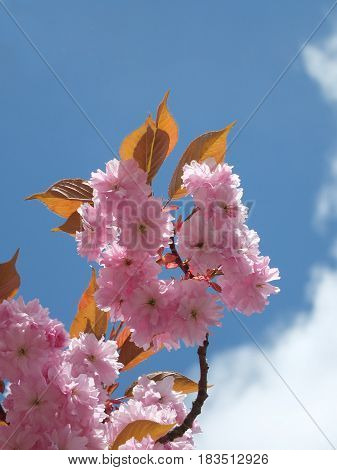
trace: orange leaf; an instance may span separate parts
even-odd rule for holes
[[[147,166],[148,180],[151,181],[159,169],[166,158],[172,151],[178,140],[178,127],[173,117],[168,110],[167,105],[167,101],[169,94],[169,90],[165,95],[157,110],[156,122],[156,126],[154,130],[154,142],[153,140],[151,151],[147,159]]]
[[[167,371],[160,371],[152,373],[146,375],[149,379],[156,382],[162,380],[167,377],[174,377],[173,391],[180,392],[186,394],[198,392],[198,383],[177,372]],[[137,383],[135,380],[128,388],[125,393],[125,396],[132,396],[132,392],[134,387]]]
[[[125,338],[125,339],[119,350],[119,360],[124,366],[122,370],[123,371],[129,370],[150,357],[156,352],[151,346],[146,352],[143,348],[139,348],[135,343],[131,341],[131,333]]]
[[[221,163],[224,160],[227,146],[227,137],[229,132],[235,123],[235,121],[222,130],[209,132],[202,135],[192,141],[183,154],[175,170],[169,186],[169,195],[170,199],[178,199],[186,194],[186,189],[182,185],[182,181],[181,177],[183,172],[184,165],[190,163],[194,160],[200,162],[205,160],[210,157],[213,157],[217,163]]]
[[[119,349],[123,346],[127,339],[131,336],[131,332],[129,328],[128,327],[124,327],[120,332],[117,337],[116,341]]]
[[[178,140],[178,127],[173,117],[170,113],[167,107],[167,101],[169,94],[169,90],[165,95],[157,110],[156,123],[156,127],[167,133],[169,137],[169,145],[167,155],[171,153],[175,146]]]
[[[178,128],[174,119],[167,109],[167,101],[169,92],[167,92],[159,106],[157,111],[156,122],[149,116],[144,124],[127,136],[122,143],[120,149],[120,155],[123,160],[134,158],[142,169],[148,173],[148,182],[150,182],[158,171],[164,161],[176,145],[178,138]]]
[[[0,426],[7,426],[8,424],[6,422],[2,421],[0,421]]]
[[[97,289],[95,268],[92,268],[92,276],[88,287],[82,296],[78,305],[78,310],[70,328],[70,337],[78,337],[81,332],[89,332],[94,333],[97,339],[101,339],[106,332],[108,325],[108,313],[99,309],[96,304],[94,295]]]
[[[6,299],[10,299],[10,298],[14,297],[18,290],[20,285],[20,277],[17,271],[15,266],[19,252],[19,248],[15,253],[13,257],[7,262],[0,264],[0,302]]]
[[[82,179],[63,179],[54,184],[44,192],[35,194],[26,198],[28,200],[38,199],[46,205],[53,212],[62,217],[68,218],[84,203],[88,203],[92,202],[92,189],[86,181]]]
[[[163,436],[173,428],[176,424],[161,424],[153,421],[147,420],[138,420],[128,424],[118,435],[113,443],[109,446],[109,450],[118,450],[119,447],[127,442],[129,439],[134,438],[138,441],[141,441],[146,436],[150,435],[153,440],[156,441]]]
[[[155,127],[155,123],[150,114],[146,120],[141,126],[126,137],[123,141],[120,147],[119,152],[122,160],[126,160],[134,158],[138,163],[141,168],[146,172],[146,157],[144,160],[144,153],[145,157],[150,150],[152,142],[153,136],[153,130]]]
[[[62,231],[71,235],[75,237],[76,233],[82,230],[82,225],[81,218],[80,214],[76,211],[71,214],[63,224],[58,227],[52,229],[52,231],[56,232],[57,231]]]

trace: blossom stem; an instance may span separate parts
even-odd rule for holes
[[[195,207],[191,212],[184,220],[184,222],[186,222],[191,219],[192,216],[200,210],[200,208],[199,207]]]
[[[191,410],[185,418],[182,424],[174,428],[165,435],[160,438],[157,442],[164,444],[168,442],[171,442],[178,438],[183,436],[186,431],[192,428],[194,422],[197,416],[201,414],[202,408],[205,402],[208,397],[207,388],[207,379],[208,371],[209,367],[207,361],[207,349],[209,344],[208,339],[208,334],[207,334],[202,346],[199,346],[198,351],[200,371],[200,379],[198,383],[198,392],[196,400],[193,402]]]
[[[176,262],[181,270],[183,271],[186,277],[192,279],[193,275],[190,270],[188,263],[184,262],[183,261],[180,256],[177,250],[175,243],[175,238],[173,235],[170,239],[170,246],[171,252],[176,258]]]
[[[6,413],[2,407],[0,403],[0,422],[3,421],[1,422],[6,422]]]

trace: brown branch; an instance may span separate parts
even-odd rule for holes
[[[207,388],[207,377],[209,366],[208,366],[206,354],[209,343],[208,340],[208,333],[204,342],[202,346],[199,346],[198,351],[200,370],[200,379],[198,385],[198,392],[196,400],[193,402],[191,410],[185,418],[182,424],[174,428],[165,435],[158,440],[159,443],[164,444],[168,442],[171,442],[178,438],[183,436],[186,431],[192,428],[194,422],[197,416],[201,414],[202,408],[205,402],[208,397]]]
[[[191,212],[184,220],[184,222],[187,222],[194,214],[200,210],[200,208],[199,207],[195,207]]]
[[[6,413],[3,408],[1,404],[0,405],[0,421],[6,422]]]
[[[175,238],[173,235],[170,239],[170,246],[171,252],[176,258],[176,260],[175,260],[177,264],[184,273],[187,279],[188,278],[193,278],[193,275],[190,270],[188,263],[183,261],[178,252],[175,243]]]
[[[183,436],[187,430],[191,429],[196,418],[201,413],[204,403],[208,397],[207,388],[207,376],[209,367],[207,361],[207,349],[209,344],[208,339],[208,333],[201,347],[200,345],[197,352],[199,357],[200,377],[198,384],[198,392],[196,400],[193,403],[190,411],[185,418],[182,424],[174,428],[156,442],[163,444],[174,441],[176,439]],[[186,279],[193,279],[194,277],[190,270],[188,262],[184,262],[178,252],[175,243],[175,236],[171,236],[170,246],[171,252],[176,258],[176,262],[185,275]],[[190,217],[198,210],[198,208],[190,213]]]

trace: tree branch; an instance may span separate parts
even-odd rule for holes
[[[1,404],[0,405],[0,421],[6,422],[6,413],[3,408]]]
[[[194,422],[197,416],[201,414],[202,408],[205,402],[208,397],[207,388],[207,377],[209,366],[208,366],[206,354],[209,343],[208,340],[208,333],[204,342],[202,346],[199,346],[198,351],[200,370],[200,379],[198,385],[198,392],[196,400],[193,402],[192,407],[190,411],[181,425],[177,426],[170,431],[165,435],[158,440],[159,443],[164,444],[168,442],[171,442],[178,438],[183,436],[186,431],[192,428]]]
[[[188,263],[184,262],[183,261],[180,256],[177,250],[175,243],[175,238],[173,235],[170,239],[170,246],[171,252],[176,258],[176,262],[180,268],[184,273],[187,279],[189,278],[193,278],[193,275],[190,270]]]

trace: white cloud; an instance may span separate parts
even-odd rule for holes
[[[328,221],[337,217],[337,157],[334,157],[330,162],[330,170],[328,179],[325,185],[321,189],[317,197],[315,214],[314,218],[315,226],[320,230],[325,227],[325,226]]]
[[[318,85],[323,95],[330,104],[335,108],[337,103],[337,34],[335,33],[322,43],[320,46],[310,45],[305,48],[303,52],[303,60],[305,68],[308,74]],[[314,221],[317,228],[320,229],[324,228],[325,224],[328,220],[337,216],[337,157],[331,158],[329,177],[326,183],[322,188],[318,195]]]
[[[256,346],[250,342],[246,345],[221,352],[211,358],[210,382],[215,384],[200,420],[205,433],[197,439],[198,448],[221,449],[328,449],[332,447]],[[294,313],[294,323],[286,328],[274,330],[272,336],[263,345],[263,351],[311,415],[331,441],[337,447],[337,268],[322,267],[312,269],[312,277],[308,287],[311,293],[309,311]],[[325,98],[335,107],[337,103],[337,34],[333,34],[320,46],[308,46],[304,52],[304,64],[307,72],[318,84]],[[337,157],[331,160],[330,174],[318,197],[315,219],[319,228],[329,219],[337,216]],[[332,249],[332,254],[337,258],[337,242]]]
[[[321,46],[308,45],[303,52],[304,64],[307,72],[319,85],[323,94],[328,101],[337,102],[337,34],[334,34],[326,40]]]
[[[205,432],[197,441],[198,448],[297,449],[330,449],[329,444],[255,345],[251,343],[219,354],[211,359],[211,371],[210,382],[216,384],[210,393],[210,397],[200,420]],[[310,284],[314,289],[310,313],[297,314],[293,325],[284,330],[274,331],[269,344],[263,346],[265,353],[332,442],[337,446],[337,330],[336,326],[337,312],[337,269],[320,268],[315,270]]]

